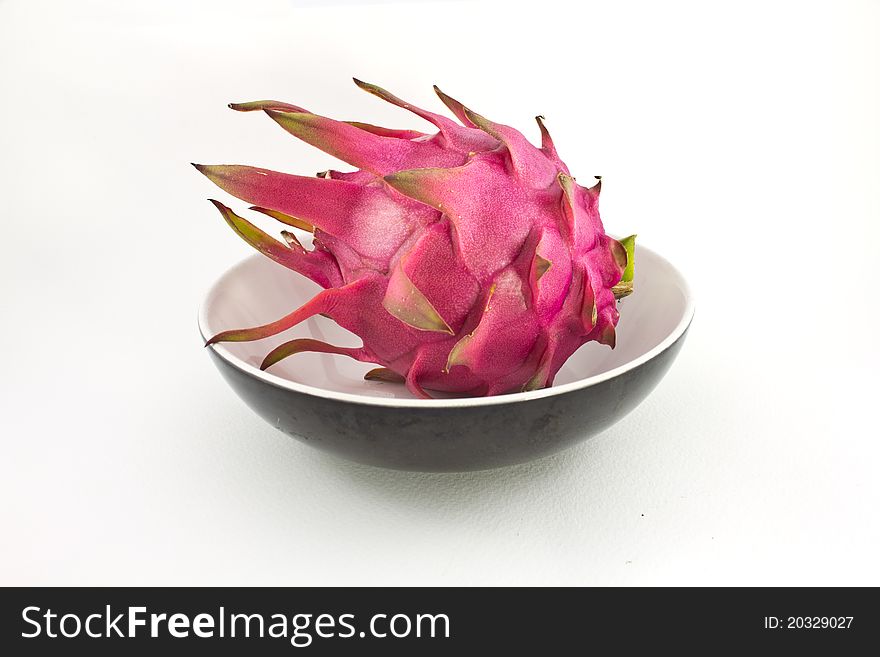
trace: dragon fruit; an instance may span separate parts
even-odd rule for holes
[[[262,111],[289,133],[356,168],[352,172],[326,171],[312,178],[241,165],[193,165],[220,188],[289,227],[313,232],[313,248],[307,250],[290,230],[281,230],[282,243],[220,203],[212,200],[230,226],[247,242],[270,258],[318,283],[325,289],[290,314],[263,326],[222,331],[207,343],[257,340],[278,334],[316,315],[327,316],[362,339],[361,348],[340,347],[304,337],[288,341],[266,354],[262,370],[293,354],[309,351],[343,355],[380,366],[366,374],[367,379],[404,382],[413,395],[428,397],[426,389],[479,396],[534,390],[549,386],[565,361],[585,342],[596,341],[613,348],[619,315],[616,300],[632,291],[633,237],[619,241],[606,235],[598,211],[601,177],[589,188],[578,185],[560,158],[540,115],[537,119],[542,145],[536,148],[516,129],[490,121],[434,87],[439,97],[459,121],[411,105],[377,86],[354,80],[359,87],[430,122],[438,131],[432,134],[334,120],[282,102],[260,101],[229,105],[234,111]]]

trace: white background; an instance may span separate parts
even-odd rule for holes
[[[836,2],[477,3],[225,2],[185,3],[52,2],[0,1],[0,210],[0,364],[0,584],[880,584],[880,485],[878,481],[878,182],[880,178],[880,2]],[[342,118],[425,129],[418,119],[356,89],[351,75],[385,86],[411,101],[439,109],[432,82],[495,120],[515,125],[537,139],[533,115],[544,113],[562,155],[577,176],[604,175],[602,215],[609,232],[636,233],[686,272],[697,294],[697,315],[684,350],[666,378],[642,406],[603,435],[563,454],[505,470],[455,476],[390,472],[343,462],[296,443],[257,418],[227,388],[201,349],[194,316],[202,294],[220,273],[249,252],[204,199],[219,193],[187,163],[245,163],[307,174],[336,164],[259,116],[232,113],[225,103],[274,97]]]

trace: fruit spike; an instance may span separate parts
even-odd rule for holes
[[[212,201],[235,233],[263,254],[318,283],[325,289],[289,315],[263,326],[225,330],[207,342],[260,340],[283,332],[320,313],[362,338],[362,347],[339,347],[309,338],[295,338],[267,353],[262,370],[298,353],[315,352],[343,355],[379,366],[366,374],[366,381],[403,382],[415,396],[428,397],[427,389],[480,396],[534,390],[551,385],[560,367],[582,344],[593,341],[615,348],[618,299],[632,293],[635,235],[618,241],[606,235],[597,209],[602,180],[588,188],[577,183],[560,157],[541,116],[537,117],[542,145],[534,146],[513,128],[488,120],[434,86],[435,92],[460,122],[408,103],[380,87],[354,79],[358,87],[429,122],[437,133],[391,129],[362,122],[333,120],[286,103],[268,100],[229,105],[237,111],[265,113],[290,134],[358,168],[348,172],[329,170],[312,178],[239,165],[194,166],[223,190],[253,205],[250,209],[280,222],[278,240],[217,201]],[[313,249],[305,249],[290,227],[313,233]]]

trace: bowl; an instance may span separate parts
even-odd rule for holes
[[[220,343],[206,350],[228,384],[251,409],[279,430],[315,448],[364,464],[413,471],[463,471],[487,469],[525,462],[563,450],[605,430],[634,409],[660,381],[680,351],[694,312],[692,296],[682,275],[663,257],[640,245],[636,248],[634,294],[619,301],[620,319],[615,350],[593,342],[583,346],[564,364],[551,388],[484,398],[440,398],[428,400],[413,398],[402,384],[363,381],[363,374],[375,366],[328,354],[299,354],[278,363],[268,371],[258,369],[263,357],[275,346],[294,337],[311,337],[344,346],[358,346],[359,339],[327,318],[313,318],[279,336],[248,343]],[[226,329],[254,326],[276,320],[312,297],[320,288],[308,280],[257,253],[231,268],[211,287],[199,313],[199,328],[204,339]]]

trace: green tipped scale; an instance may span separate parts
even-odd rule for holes
[[[623,248],[626,257],[624,270],[620,282],[615,285],[612,290],[616,298],[619,299],[632,294],[633,290],[634,264],[634,255],[636,235],[631,235],[618,241]]]

